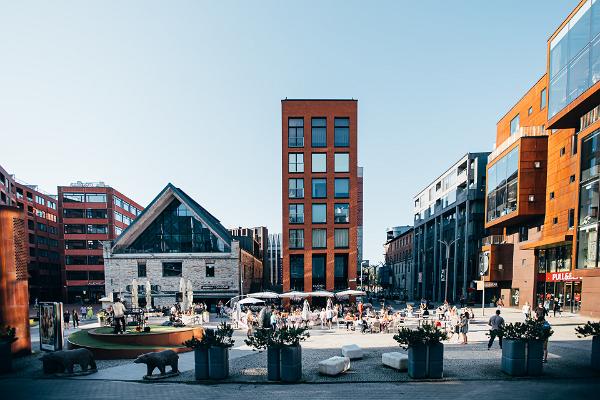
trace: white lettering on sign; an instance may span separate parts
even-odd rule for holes
[[[548,273],[546,277],[547,281],[571,281],[577,280],[581,279],[575,276],[574,276],[572,272],[558,272],[554,273]]]

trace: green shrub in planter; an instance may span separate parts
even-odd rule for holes
[[[302,376],[302,353],[300,343],[310,336],[306,328],[284,327],[275,331],[275,338],[276,342],[281,343],[280,356],[280,377],[283,382],[297,382],[301,380]]]
[[[0,373],[4,373],[12,371],[12,344],[17,340],[16,335],[16,328],[8,326],[0,327]]]
[[[579,326],[575,328],[578,337],[592,337],[591,367],[596,370],[600,371],[600,322],[594,322],[588,321],[585,325]]]
[[[501,370],[510,376],[541,375],[543,371],[543,365],[544,343],[553,333],[548,324],[544,321],[539,321],[530,319],[523,323],[519,322],[515,323],[506,324],[500,327],[500,334],[503,339]]]
[[[394,337],[401,347],[408,350],[408,372],[409,376],[415,379],[430,378],[443,378],[443,346],[442,341],[447,339],[447,333],[432,324],[426,324],[414,330],[402,327]]]
[[[208,367],[208,351],[210,347],[215,340],[214,337],[214,330],[210,329],[205,329],[202,336],[199,340],[193,336],[190,340],[183,342],[184,346],[194,349],[195,373],[195,380],[205,380],[209,378]]]
[[[280,351],[282,344],[280,336],[277,332],[270,328],[256,328],[254,331],[252,336],[245,340],[246,344],[256,350],[262,350],[267,349],[267,380],[276,381],[280,380],[280,366],[281,362]]]
[[[554,332],[546,321],[540,321],[532,319],[528,319],[525,323],[526,329],[525,334],[525,338],[527,342],[527,374],[531,376],[537,376],[543,374],[543,369],[544,349],[545,343]]]

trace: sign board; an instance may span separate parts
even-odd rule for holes
[[[477,285],[477,290],[481,291],[482,290],[485,288],[493,288],[498,287],[498,282],[481,281],[480,279],[480,281],[476,281]]]
[[[40,348],[41,350],[52,351],[61,350],[63,347],[64,336],[63,325],[63,304],[54,302],[43,302],[39,304],[39,320]]]
[[[540,280],[548,282],[571,281],[577,281],[582,279],[579,277],[574,276],[572,272],[552,272],[550,273],[540,274]]]
[[[217,290],[228,289],[231,287],[228,285],[201,285],[200,288],[204,290]]]

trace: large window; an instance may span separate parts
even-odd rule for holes
[[[336,172],[349,172],[349,153],[335,153],[335,157],[334,170]]]
[[[82,234],[86,233],[86,227],[85,225],[77,224],[65,224],[64,227],[64,233],[67,234]]]
[[[313,254],[312,257],[312,287],[313,291],[318,290],[322,290],[326,289],[326,267],[325,269],[326,261],[326,255],[322,254]]]
[[[63,202],[84,202],[85,200],[85,195],[82,193],[63,193]]]
[[[326,172],[326,153],[313,153],[312,156],[312,165],[311,169],[313,173],[321,173]]]
[[[108,232],[108,230],[107,225],[87,225],[87,233],[90,234],[107,234]]]
[[[293,178],[288,180],[289,188],[288,187],[289,193],[289,198],[304,198],[304,179],[302,178]]]
[[[517,133],[519,129],[520,125],[520,118],[518,113],[510,122],[510,134],[511,136]]]
[[[289,232],[289,248],[292,249],[300,249],[304,248],[304,230],[302,229],[290,229]]]
[[[334,247],[337,248],[348,248],[349,246],[349,229],[345,228],[340,229],[336,227],[334,234]]]
[[[312,222],[315,223],[325,223],[327,222],[326,217],[326,204],[313,204],[312,207]]]
[[[336,203],[334,207],[334,222],[337,223],[349,223],[349,204],[347,203]]]
[[[312,138],[312,147],[327,147],[326,132],[326,118],[312,118],[312,130],[311,134]]]
[[[349,118],[334,118],[334,143],[335,147],[349,147]]]
[[[547,101],[547,89],[545,88],[541,90],[540,97],[540,110],[542,110],[546,107]]]
[[[339,290],[348,289],[348,254],[336,254],[334,257],[334,289]]]
[[[107,217],[107,210],[105,209],[87,209],[86,212],[86,218],[91,219],[106,219]]]
[[[312,248],[315,249],[323,249],[327,247],[326,229],[313,229],[312,232]]]
[[[86,200],[87,202],[100,203],[106,203],[106,194],[102,193],[90,193],[86,194]]]
[[[550,70],[549,101],[549,118],[555,115],[576,98],[600,79],[600,71],[596,69],[600,62],[600,52],[597,47],[600,42],[600,2],[593,0],[587,0],[550,43]]]
[[[579,196],[579,213],[577,264],[577,269],[597,268],[598,248],[598,215],[600,206],[599,183],[599,173],[598,166],[600,163],[600,131],[597,131],[582,141],[581,150],[581,180]]]
[[[335,198],[348,198],[349,196],[349,179],[347,178],[336,178],[334,184],[334,192]]]
[[[288,118],[288,147],[304,147],[304,132],[303,127],[304,125],[303,118]]]
[[[305,223],[304,222],[304,205],[302,204],[289,204],[289,222],[293,224]]]
[[[302,291],[304,290],[304,255],[290,255],[290,286],[291,290]]]
[[[326,179],[324,178],[316,178],[312,179],[312,198],[326,198],[327,196],[327,190]]]
[[[517,210],[518,162],[519,164],[519,147],[517,146],[506,155],[496,161],[496,163],[489,168],[487,174],[487,222],[492,221]]]
[[[138,277],[145,277],[147,276],[146,263],[145,261],[138,261]]]
[[[302,153],[290,153],[288,156],[289,163],[288,166],[288,172],[293,173],[300,173],[304,172],[304,154]]]
[[[165,277],[181,277],[182,275],[182,262],[163,262],[162,265],[162,276]]]
[[[537,250],[538,269],[538,273],[544,273],[563,272],[571,270],[571,259],[572,249],[571,245],[562,246]]]

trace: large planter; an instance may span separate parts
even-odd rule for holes
[[[527,342],[527,375],[532,376],[537,376],[542,375],[543,371],[544,340],[531,340]]]
[[[443,377],[443,353],[444,351],[442,342],[432,345],[421,345],[408,347],[408,373],[411,378],[416,379],[430,378],[439,379]]]
[[[267,376],[268,380],[273,381],[279,381],[281,378],[280,367],[281,369],[281,353],[279,347],[267,347]]]
[[[591,365],[592,369],[594,369],[598,371],[600,371],[600,336],[593,336],[592,341]]]
[[[0,341],[0,373],[6,373],[12,371],[12,351],[11,347],[14,340],[9,341]]]
[[[221,380],[227,378],[229,373],[229,348],[227,347],[211,346],[208,351],[208,371],[209,379],[217,380]]]
[[[297,382],[301,380],[302,376],[302,356],[301,345],[296,346],[283,346],[280,351],[280,377],[283,382]]]
[[[526,346],[526,342],[521,340],[513,340],[503,339],[501,366],[501,370],[505,373],[512,376],[523,376],[527,374]]]
[[[209,378],[209,363],[208,348],[196,348],[194,350],[195,372],[195,380],[205,380]]]

